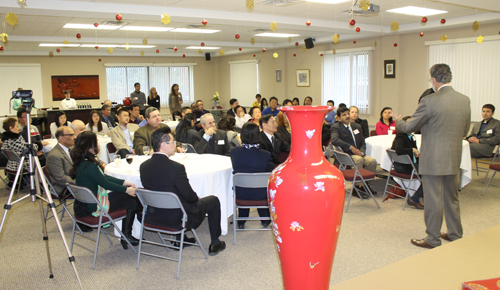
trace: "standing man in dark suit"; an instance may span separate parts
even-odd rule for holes
[[[141,92],[140,89],[141,88],[140,83],[136,82],[134,85],[135,90],[130,94],[130,99],[131,97],[132,104],[136,104],[139,105],[140,110],[140,114],[144,116],[145,114],[145,105],[147,105],[147,100],[145,95],[144,92]]]
[[[235,147],[228,142],[227,134],[224,130],[219,130],[215,127],[215,123],[213,115],[208,113],[201,116],[200,121],[203,129],[193,136],[193,141],[196,152],[200,154],[206,153],[222,155],[229,156],[230,149]]]
[[[482,108],[482,115],[483,119],[482,122],[475,124],[472,130],[471,135],[466,138],[470,144],[471,157],[476,158],[488,156],[492,155],[492,153],[496,145],[500,144],[500,121],[493,118],[495,107],[491,104],[485,104]]]
[[[277,131],[277,124],[276,120],[274,116],[270,114],[261,117],[259,121],[260,125],[262,129],[261,133],[261,138],[260,149],[266,150],[271,153],[271,169],[273,169],[280,164],[278,158],[281,152],[290,152],[290,144],[286,143],[281,135]]]
[[[331,127],[331,143],[336,146],[340,147],[346,153],[350,155],[357,168],[364,168],[367,170],[375,173],[377,164],[376,160],[372,157],[365,154],[366,150],[366,145],[361,126],[355,123],[350,121],[350,110],[344,106],[338,106],[337,115],[339,122],[334,123]],[[371,193],[376,194],[376,192],[370,187]],[[361,198],[369,197],[362,193]]]
[[[419,162],[419,172],[422,176],[423,187],[425,194],[425,204],[424,215],[427,236],[423,239],[412,239],[411,243],[420,247],[433,248],[441,245],[441,239],[454,240],[461,238],[463,234],[458,196],[458,182],[462,152],[462,141],[468,132],[470,125],[470,98],[455,91],[451,86],[452,74],[449,66],[445,64],[436,64],[430,68],[431,83],[435,93],[422,98],[416,111],[408,121],[404,121],[392,111],[391,115],[396,122],[396,131],[407,133],[422,130],[422,141]],[[448,230],[446,234],[440,232],[443,220],[443,212],[445,217]]]
[[[187,228],[195,228],[199,227],[207,214],[211,241],[209,248],[209,255],[215,255],[224,250],[226,246],[224,241],[220,241],[221,229],[220,225],[221,217],[220,203],[218,198],[214,196],[208,196],[200,199],[190,186],[184,165],[171,160],[168,158],[175,154],[176,150],[176,143],[172,135],[169,127],[164,127],[155,131],[151,137],[151,141],[154,153],[152,157],[140,165],[140,173],[142,185],[148,190],[172,192],[178,196],[188,216]],[[178,209],[174,210],[162,209],[157,209],[153,208],[148,208],[148,213],[146,217],[147,222],[155,225],[172,226],[178,226],[182,218],[182,212]],[[158,178],[158,172],[162,172],[162,178]]]

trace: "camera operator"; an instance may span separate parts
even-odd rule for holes
[[[45,157],[41,151],[43,147],[50,143],[46,141],[42,141],[42,138],[36,126],[30,125],[30,129],[31,143],[35,145],[36,144],[39,151],[37,153],[41,165],[44,166],[45,164]],[[19,128],[23,137],[26,143],[28,141],[27,124],[28,121],[31,123],[31,118],[27,121],[27,114],[26,109],[20,108],[17,113]]]
[[[22,99],[18,98],[15,98],[13,102],[13,106],[12,108],[16,111],[20,110],[18,109],[22,109],[26,110],[27,109],[23,106],[23,102]],[[33,105],[33,108],[40,110],[40,108],[35,105]],[[24,89],[19,87],[17,91],[21,91]]]

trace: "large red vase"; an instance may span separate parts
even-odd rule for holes
[[[330,164],[323,155],[321,142],[322,126],[325,115],[333,107],[321,106],[292,106],[279,109],[287,116],[290,123],[292,140],[290,153],[288,159],[274,170],[269,179],[268,188],[270,207],[277,250],[280,257],[284,288],[288,290],[293,289],[312,289],[317,290],[328,289],[336,246],[342,218],[345,194],[343,175],[338,169]]]

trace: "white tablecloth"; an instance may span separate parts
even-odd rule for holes
[[[232,172],[232,164],[229,157],[209,154],[195,154],[188,153],[186,154],[176,154],[171,159],[184,164],[185,166],[190,185],[200,198],[211,195],[218,196],[221,206],[221,227],[223,236],[227,234],[228,226],[227,218],[233,214]],[[111,176],[133,183],[138,187],[142,187],[139,171],[140,164],[151,157],[148,156],[135,156],[131,166],[131,171],[129,171],[129,166],[123,159],[118,167],[114,162],[105,167],[105,173]],[[158,172],[158,178],[161,178],[161,172]],[[139,237],[134,230],[134,236]]]
[[[107,164],[111,161],[109,159],[108,157],[106,145],[111,142],[111,138],[109,137],[104,137],[98,136],[98,140],[100,148],[99,157],[99,159]],[[49,142],[49,145],[44,146],[43,150],[42,151],[46,154],[52,150],[57,144],[57,139],[47,139],[43,140]]]
[[[179,123],[179,121],[164,121],[166,122],[161,122],[167,125],[173,130],[175,130],[177,126]]]
[[[365,139],[366,145],[366,154],[376,159],[379,164],[381,168],[388,171],[390,169],[391,163],[386,151],[386,150],[391,148],[395,135],[379,135],[377,136],[373,136]],[[462,145],[462,158],[460,166],[462,170],[461,182],[460,187],[461,188],[471,182],[471,162],[470,147],[467,141],[463,140]],[[421,144],[421,134],[416,134],[417,147],[420,148]]]

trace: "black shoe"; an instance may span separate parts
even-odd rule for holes
[[[193,244],[197,241],[196,240],[195,238],[187,238],[185,235],[184,239],[183,248],[189,247],[194,245],[189,244],[185,244],[188,243],[193,243]],[[171,242],[176,248],[173,249],[176,250],[180,250],[178,249],[177,248],[180,248],[180,242],[172,242],[171,240]]]
[[[369,198],[369,194],[368,196],[367,194],[362,191],[364,191],[363,187],[357,186],[356,187],[358,190],[358,192],[354,191],[353,190],[352,196],[363,199],[367,199]],[[358,195],[359,192],[359,196]]]
[[[123,219],[122,224],[122,232],[125,238],[129,241],[132,246],[138,246],[139,244],[139,240],[132,236],[132,226],[134,221],[135,215],[135,211],[134,211],[127,209],[126,213],[126,217]],[[122,247],[126,250],[128,249],[128,243],[122,237],[121,242]]]
[[[226,246],[226,245],[224,241],[220,241],[219,244],[215,245],[210,245],[209,248],[209,254],[210,256],[214,256],[216,255],[220,252],[225,250]]]
[[[262,222],[262,227],[264,228],[268,228],[271,223],[270,221],[264,221],[266,222]]]
[[[78,226],[82,232],[92,232],[93,230],[92,228],[83,224],[79,223],[77,223]]]
[[[245,229],[245,224],[238,224],[237,227],[239,229]]]
[[[373,195],[377,195],[377,192],[374,190],[368,185],[369,190],[370,190]]]

